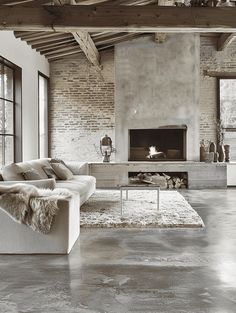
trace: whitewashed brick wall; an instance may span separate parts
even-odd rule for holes
[[[114,132],[114,52],[101,52],[101,56],[103,68],[102,72],[103,78],[98,74],[94,68],[86,59],[83,54],[57,61],[51,63],[50,83],[51,95],[51,100],[49,114],[50,151],[51,156],[65,159],[81,161],[99,161],[103,158],[98,154],[100,137],[107,133],[113,139],[115,139]]]

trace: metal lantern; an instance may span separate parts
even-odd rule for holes
[[[103,157],[104,155],[103,162],[110,162],[110,158],[111,154],[113,151],[112,142],[111,138],[107,135],[103,136],[100,140],[100,150]]]

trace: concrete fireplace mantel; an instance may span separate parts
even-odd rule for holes
[[[95,176],[97,180],[97,188],[116,188],[124,184],[128,184],[129,173],[136,172],[151,172],[166,173],[170,172],[187,173],[188,177],[188,189],[198,189],[227,188],[227,167],[226,163],[209,163],[189,161],[176,161],[138,162],[129,161],[129,162],[114,162],[109,163],[95,162],[89,163],[90,175]]]

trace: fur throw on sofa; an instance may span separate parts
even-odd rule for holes
[[[52,190],[48,189],[40,189],[35,187],[31,185],[21,184],[16,184],[11,186],[0,186],[0,209],[6,212],[11,218],[17,222],[24,224],[28,226],[34,230],[46,234],[50,232],[50,231],[54,216],[56,215],[59,209],[58,206],[58,199],[65,199],[73,195],[66,189],[56,189]]]

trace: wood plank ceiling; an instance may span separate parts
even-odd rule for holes
[[[91,63],[100,71],[100,60],[99,51],[107,49],[113,48],[115,44],[129,40],[141,36],[153,36],[158,43],[159,36],[154,36],[155,34],[138,32],[113,32],[105,31],[88,33],[85,29],[77,32],[62,32],[64,33],[49,31],[14,31],[15,37],[27,42],[31,47],[39,52],[46,57],[50,62],[61,58],[67,56],[75,55],[83,52]],[[66,5],[95,5],[102,6],[103,4],[108,5],[145,6],[143,5],[155,6],[159,4],[164,5],[175,5],[177,3],[183,2],[183,0],[116,0],[76,0],[56,0],[52,1],[46,0],[0,0],[0,5],[13,5],[20,6],[29,4],[37,6],[42,5],[55,5],[59,6]],[[218,45],[218,50],[222,50],[235,39],[235,33],[221,34],[222,33],[214,34],[212,35],[219,36]]]

